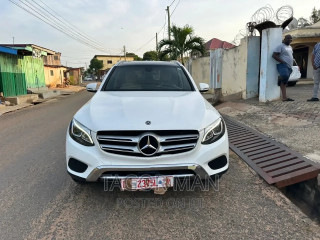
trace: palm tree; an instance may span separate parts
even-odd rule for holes
[[[185,53],[190,52],[198,52],[202,54],[205,52],[204,41],[201,37],[193,36],[194,31],[192,27],[188,25],[186,25],[182,28],[173,25],[171,28],[171,39],[164,39],[159,42],[160,56],[160,60],[168,55],[171,55],[171,58],[174,59],[180,58],[183,65],[184,63],[184,57]],[[166,48],[163,51],[162,48]]]

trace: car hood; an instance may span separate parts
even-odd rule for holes
[[[116,92],[109,92],[99,91],[94,95],[92,99],[79,110],[75,115],[75,119],[93,131],[108,130],[180,130],[185,129],[200,130],[206,127],[220,117],[218,111],[214,108],[202,97],[200,93],[196,91],[190,92]],[[145,124],[148,120],[152,123],[149,125]]]

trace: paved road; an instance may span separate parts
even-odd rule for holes
[[[0,239],[141,239],[296,239],[320,239],[320,228],[304,215],[275,188],[267,185],[258,177],[239,159],[231,153],[231,166],[229,172],[223,177],[218,190],[185,192],[168,191],[165,195],[155,195],[151,192],[122,192],[118,190],[111,192],[103,191],[103,184],[92,184],[81,186],[74,183],[66,173],[64,156],[66,128],[76,110],[91,97],[92,93],[80,92],[80,93],[12,113],[4,114],[0,118]]]

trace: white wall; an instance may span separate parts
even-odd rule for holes
[[[241,40],[241,42],[239,46],[231,49],[225,50],[223,57],[222,72],[222,96],[226,96],[234,94],[239,93],[241,94],[243,98],[246,98],[246,85],[247,63],[247,38]]]
[[[261,54],[260,78],[259,101],[264,102],[279,99],[280,95],[280,88],[277,84],[278,74],[276,67],[277,61],[272,58],[272,55],[277,46],[282,43],[282,28],[270,28],[262,31]]]
[[[201,58],[197,58],[199,59],[192,60],[192,69],[191,74],[193,78],[197,85],[198,87],[199,85],[199,83],[205,83],[210,84],[210,57],[205,57]]]

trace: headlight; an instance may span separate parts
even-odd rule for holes
[[[94,146],[94,144],[91,135],[91,131],[87,128],[74,119],[73,119],[70,124],[69,133],[72,139],[81,144],[87,146]]]
[[[205,129],[204,138],[203,136],[202,144],[210,144],[219,139],[224,135],[225,129],[223,120],[220,117],[218,120],[211,124],[207,127]]]

